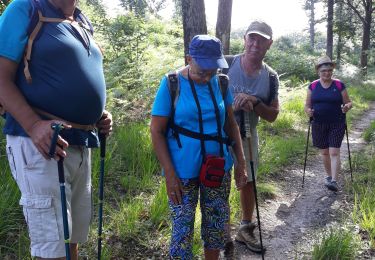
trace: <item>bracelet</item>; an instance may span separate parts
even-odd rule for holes
[[[253,108],[254,108],[261,103],[262,103],[262,100],[261,99],[257,97],[256,100],[257,101],[253,104]]]

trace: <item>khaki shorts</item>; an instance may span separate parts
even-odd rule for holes
[[[12,174],[17,183],[21,193],[20,205],[23,206],[23,212],[28,226],[30,239],[31,255],[36,257],[47,258],[54,258],[65,257],[65,251],[60,193],[60,187],[58,177],[57,162],[54,160],[45,160],[33,144],[30,138],[24,137],[7,135],[7,149],[8,158]],[[91,172],[90,149],[76,146],[66,148],[67,156],[64,161],[65,181],[65,189],[67,202],[68,218],[71,243],[83,242],[87,241],[88,234],[91,217]]]

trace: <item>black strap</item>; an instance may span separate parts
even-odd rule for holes
[[[211,135],[198,133],[177,125],[174,125],[173,127],[175,132],[177,136],[180,134],[196,139],[203,139],[206,141],[215,141],[219,143],[221,142],[221,143],[229,146],[233,145],[232,141],[228,138],[230,137],[223,137],[220,139],[218,135]]]
[[[205,147],[204,140],[205,142],[203,127],[203,122],[201,109],[200,105],[193,80],[190,78],[189,69],[188,72],[188,77],[192,92],[197,106],[199,119],[199,123],[200,133],[199,137],[201,144],[201,150],[203,158],[204,160],[206,153]],[[211,84],[209,80],[208,85],[210,94],[215,110],[215,114],[217,123],[218,131],[218,137],[220,148],[220,156],[223,157],[224,155],[223,143],[223,139],[222,135],[221,128],[220,116],[218,107],[213,91]]]
[[[199,126],[200,132],[203,136],[204,131],[203,130],[203,122],[201,109],[199,101],[197,95],[194,82],[193,81],[190,76],[190,69],[188,69],[188,78],[195,101],[197,106],[199,119]],[[199,138],[201,143],[201,150],[202,158],[204,159],[206,154],[204,140],[203,138]]]
[[[223,143],[222,139],[221,122],[220,117],[219,110],[216,99],[213,92],[212,86],[210,81],[209,80],[208,85],[209,89],[212,101],[213,101],[214,106],[215,110],[215,114],[217,123],[218,133],[220,148],[220,156],[223,157],[224,155]]]

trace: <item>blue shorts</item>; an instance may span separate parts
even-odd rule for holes
[[[225,227],[229,220],[229,203],[228,203],[230,188],[230,181],[231,177],[230,173],[226,173],[223,179],[221,186],[217,188],[212,188],[206,187],[199,183],[198,178],[194,179],[181,179],[184,190],[181,205],[176,205],[169,201],[169,205],[171,214],[172,226],[172,232],[170,246],[170,255],[171,259],[193,259],[192,247],[193,241],[194,229],[195,213],[198,201],[200,195],[200,205],[202,217],[201,224],[201,236],[204,243],[204,247],[208,249],[223,249],[224,245]]]
[[[313,145],[318,148],[321,149],[326,149],[330,147],[335,148],[340,148],[342,143],[343,138],[345,133],[345,124],[344,122],[334,123],[321,123],[313,122],[312,125],[312,135]]]

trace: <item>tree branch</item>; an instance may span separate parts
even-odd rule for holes
[[[360,12],[358,11],[357,7],[354,6],[351,2],[351,0],[346,0],[346,4],[355,12],[363,24],[364,22],[365,24],[365,21],[364,17],[362,17]]]

